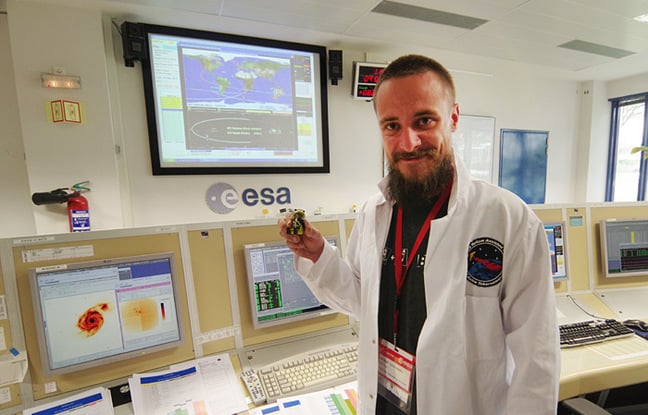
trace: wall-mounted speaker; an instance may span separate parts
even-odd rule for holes
[[[121,31],[124,62],[126,67],[133,67],[135,61],[140,61],[147,58],[146,39],[139,24],[128,22],[123,22],[121,26]]]
[[[337,85],[337,81],[343,78],[343,63],[342,50],[328,50],[328,62],[329,78],[331,81],[332,85]]]

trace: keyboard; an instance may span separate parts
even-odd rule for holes
[[[606,341],[626,337],[631,336],[635,333],[618,321],[613,319],[605,320],[593,320],[560,325],[560,347],[565,348],[578,346]]]
[[[272,403],[281,398],[312,392],[356,380],[358,352],[358,343],[345,343],[306,352],[283,359],[258,369],[257,373],[267,397],[267,402]]]

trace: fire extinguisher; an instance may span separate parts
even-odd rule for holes
[[[59,203],[67,203],[67,209],[69,228],[70,232],[79,232],[90,231],[89,205],[88,200],[80,193],[91,190],[86,186],[90,181],[85,181],[76,184],[68,188],[60,188],[47,192],[40,192],[32,194],[32,202],[37,205]]]
[[[69,226],[70,232],[79,232],[90,231],[90,222],[88,201],[79,191],[71,193],[67,201],[67,209]]]

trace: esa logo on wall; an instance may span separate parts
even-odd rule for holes
[[[240,202],[249,207],[253,207],[259,204],[265,206],[269,206],[275,204],[283,205],[291,203],[291,197],[290,190],[286,187],[281,187],[274,189],[267,187],[259,189],[248,188],[244,189],[240,195],[234,187],[226,183],[216,183],[208,188],[206,195],[206,202],[209,208],[216,213],[221,214],[226,214],[231,212],[237,207]]]

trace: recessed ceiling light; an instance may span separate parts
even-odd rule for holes
[[[648,23],[648,13],[646,14],[645,14],[634,17],[634,20],[644,23]]]

